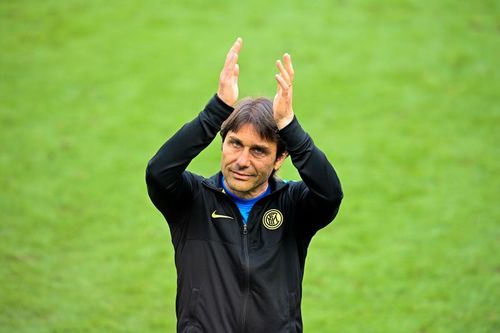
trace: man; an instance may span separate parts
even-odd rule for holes
[[[233,109],[238,97],[239,55],[243,40],[238,38],[228,53],[220,77],[217,93],[194,120],[186,124],[164,144],[148,164],[146,178],[150,198],[166,219],[171,232],[178,278],[176,308],[178,332],[302,332],[301,304],[302,284],[307,248],[315,232],[330,223],[337,214],[342,197],[340,182],[333,168],[295,118],[292,106],[293,70],[290,56],[285,54],[282,62],[278,59],[277,92],[273,102],[264,98],[244,100]],[[222,148],[221,172],[208,179],[185,170],[191,160],[210,144],[219,131],[223,139]],[[273,176],[285,159],[288,153],[303,179],[299,182],[284,182]]]

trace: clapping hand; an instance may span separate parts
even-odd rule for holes
[[[278,84],[277,87],[277,91],[273,103],[274,117],[279,129],[282,129],[292,122],[294,116],[292,104],[293,94],[293,84],[294,72],[290,55],[286,52],[283,57],[283,64],[279,59],[276,63],[279,73],[275,75]]]
[[[238,86],[239,66],[237,62],[242,45],[242,38],[237,38],[237,39],[227,54],[225,63],[223,68],[220,74],[219,80],[219,84],[217,93],[218,97],[224,101],[228,105],[233,106],[237,100],[239,91]]]

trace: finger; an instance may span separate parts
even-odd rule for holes
[[[230,52],[234,52],[239,53],[240,50],[242,45],[242,40],[239,36],[234,43],[229,51]]]
[[[237,56],[237,53],[232,51],[232,48],[227,54],[226,59],[224,65],[224,66],[228,66],[235,56]]]
[[[286,81],[280,74],[276,74],[275,77],[281,90],[281,95],[287,95],[289,90],[291,86],[290,84],[286,82]]]
[[[285,80],[289,85],[291,82],[290,78],[287,71],[286,70],[280,60],[277,60],[277,66],[280,72],[280,74]]]
[[[232,55],[230,62],[229,63],[230,68],[234,68],[234,65],[236,65],[238,61],[239,57],[238,53],[233,53],[233,57]]]
[[[282,87],[278,78],[279,76],[279,74],[277,74],[276,73],[275,78],[277,81],[277,95],[281,95],[280,96],[282,95],[282,91],[283,91]]]
[[[238,54],[236,53],[232,53],[227,60],[225,64],[222,72],[224,77],[231,77],[234,73],[235,66],[237,65],[238,58]]]
[[[225,67],[229,66],[235,55],[235,54],[238,55],[242,45],[242,40],[239,36],[228,52],[226,56],[226,61],[225,59],[224,67]]]
[[[226,57],[226,61],[231,58],[232,55],[236,53],[237,54],[239,54],[240,51],[242,46],[242,40],[239,36],[235,42],[234,42],[232,46],[228,52]]]
[[[239,74],[239,65],[237,64],[235,64],[233,74],[236,79],[238,78]]]
[[[291,80],[293,81],[294,76],[294,72],[292,63],[290,54],[286,53],[285,54],[283,58],[285,67]]]
[[[239,54],[240,51],[243,43],[242,38],[238,37],[232,47],[232,51],[238,54]]]
[[[230,63],[232,62],[235,55],[235,54],[231,52],[232,53],[228,53],[222,70],[222,74],[226,75],[230,67]]]

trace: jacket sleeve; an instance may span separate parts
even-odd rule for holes
[[[294,166],[295,166],[299,173],[303,182],[299,182],[293,189],[294,193],[292,194],[297,201],[297,207],[301,223],[304,223],[300,227],[308,231],[311,237],[315,232],[328,224],[334,219],[338,212],[343,196],[340,181],[333,167],[325,155],[314,143],[312,139],[303,129],[295,117],[292,122],[280,131],[280,135],[285,141]]]
[[[189,202],[189,198],[194,195],[196,184],[196,176],[186,171],[187,166],[198,154],[210,144],[220,129],[222,123],[234,109],[226,104],[215,94],[199,115],[176,132],[159,150],[148,163],[146,171],[146,180],[149,196],[156,207],[162,212],[169,222],[176,220],[175,212],[181,212],[182,208]]]

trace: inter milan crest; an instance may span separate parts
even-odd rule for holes
[[[283,215],[279,210],[275,209],[270,209],[263,215],[262,222],[265,227],[270,230],[275,230],[279,228],[282,225],[283,221]]]

